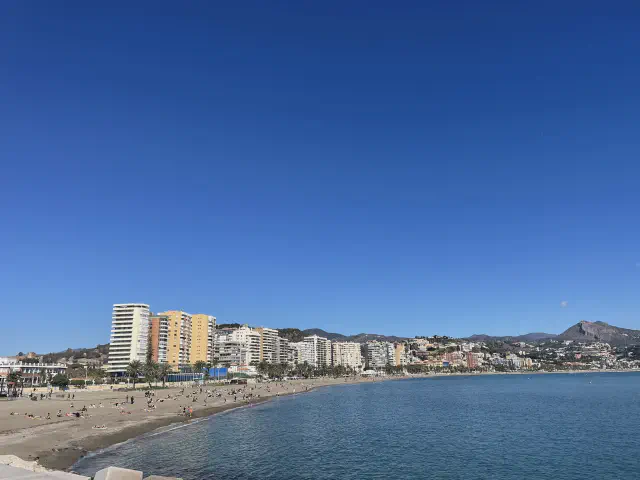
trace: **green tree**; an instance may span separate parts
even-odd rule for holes
[[[201,360],[197,360],[192,366],[192,372],[195,373],[203,373],[203,371],[206,367],[206,362]]]
[[[13,396],[17,395],[17,390],[19,386],[21,394],[22,394],[24,386],[24,380],[21,372],[17,371],[13,371],[8,374],[7,381],[9,383],[13,383]]]
[[[257,364],[257,372],[261,375],[268,375],[269,371],[269,365],[266,361],[262,361]]]
[[[154,352],[152,338],[150,332],[148,336],[148,337],[146,353],[145,362],[146,364],[150,364],[153,362]]]
[[[143,366],[141,362],[137,360],[133,360],[127,365],[126,369],[126,373],[128,377],[132,380],[133,384],[133,388],[135,389],[136,383],[138,378],[144,374]]]
[[[69,384],[69,379],[66,375],[60,374],[56,374],[51,380],[51,384],[60,388],[66,388]]]
[[[169,374],[172,373],[172,367],[170,364],[166,363],[161,363],[158,367],[158,376],[162,381],[162,385],[163,389],[165,387],[165,383]]]
[[[151,383],[156,380],[157,380],[158,376],[158,371],[159,367],[157,363],[152,360],[145,362],[143,369],[144,373],[145,379],[148,383],[150,390],[151,388]]]

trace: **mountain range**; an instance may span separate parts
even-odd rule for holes
[[[553,339],[557,338],[560,335],[538,332],[514,336],[492,336],[485,334],[475,334],[464,339],[477,342],[502,341],[511,341],[534,342]]]
[[[532,333],[516,336],[491,336],[483,334],[477,334],[466,338],[471,341],[481,341],[485,342],[494,341],[508,341],[537,342],[547,340],[560,340],[564,341],[569,340],[580,342],[591,342],[598,341],[608,343],[615,346],[619,346],[636,344],[640,344],[640,330],[627,329],[610,325],[608,323],[599,321],[595,322],[582,321],[570,327],[559,335],[544,333]]]

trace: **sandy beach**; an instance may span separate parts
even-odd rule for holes
[[[190,421],[231,409],[265,401],[274,396],[304,393],[322,386],[369,382],[373,380],[359,378],[329,378],[297,380],[250,385],[235,385],[194,387],[190,386],[153,390],[154,397],[146,398],[143,389],[125,391],[111,390],[93,391],[71,390],[72,400],[55,392],[51,399],[32,401],[28,396],[10,401],[3,399],[0,403],[0,454],[13,454],[25,460],[36,460],[45,467],[60,470],[68,469],[81,457],[87,453],[119,443],[173,423]],[[129,403],[133,394],[134,404]]]

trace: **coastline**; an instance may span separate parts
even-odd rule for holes
[[[248,385],[260,390],[262,396],[250,400],[194,407],[192,418],[188,418],[174,411],[170,413],[166,411],[135,420],[117,422],[115,426],[107,430],[93,430],[85,424],[80,430],[79,435],[73,435],[75,427],[84,420],[56,421],[50,425],[34,425],[16,429],[0,429],[0,454],[13,454],[25,460],[35,460],[46,469],[70,471],[72,466],[80,459],[88,454],[153,432],[171,425],[199,420],[228,411],[266,402],[274,397],[311,392],[322,387],[338,385],[348,385],[396,380],[423,379],[434,379],[452,376],[519,375],[612,373],[623,373],[640,372],[640,370],[575,370],[568,371],[542,372],[538,371],[457,373],[379,377],[374,378],[320,379],[304,381],[292,381],[264,384]],[[89,401],[101,396],[116,399],[125,395],[139,392],[104,392],[75,392],[85,394],[86,398],[77,402]],[[12,407],[31,407],[27,398],[8,403]],[[227,394],[234,386],[206,386],[205,389],[213,389]],[[156,390],[158,395],[165,395],[180,390],[175,388],[164,390]],[[185,392],[195,390],[190,387],[186,387]],[[67,423],[74,427],[65,429]],[[116,415],[112,410],[105,413]],[[117,415],[114,420],[121,420]]]
[[[87,454],[139,437],[174,424],[186,423],[250,405],[263,403],[276,397],[310,392],[325,386],[369,383],[415,377],[384,377],[373,380],[365,378],[299,380],[240,386],[218,386],[208,385],[202,388],[222,393],[223,397],[209,400],[210,406],[192,403],[187,396],[191,392],[199,392],[199,388],[185,387],[185,397],[171,403],[167,400],[162,405],[162,410],[139,418],[134,416],[144,404],[141,391],[129,391],[123,392],[106,390],[97,392],[75,391],[75,407],[100,401],[109,402],[116,400],[124,402],[126,396],[133,394],[139,399],[135,409],[126,404],[126,408],[131,408],[132,415],[121,415],[112,408],[96,409],[87,411],[93,416],[100,417],[100,422],[109,426],[106,430],[96,430],[90,425],[97,420],[73,419],[51,420],[49,424],[28,425],[21,428],[11,428],[11,425],[0,424],[0,455],[7,454],[15,455],[26,461],[35,461],[47,469],[69,471],[76,462]],[[11,421],[23,423],[31,421],[24,419],[22,412],[26,410],[42,417],[47,409],[54,411],[69,404],[69,399],[32,402],[23,398],[16,401],[0,403],[0,419],[16,409],[20,414]],[[231,401],[230,393],[242,387],[253,388],[261,397],[248,400]],[[160,398],[176,394],[181,388],[172,388],[154,391]],[[194,407],[191,418],[177,412],[183,405]],[[230,401],[222,404],[225,395]],[[34,421],[40,422],[43,418]]]
[[[52,452],[48,452],[38,458],[38,463],[47,469],[69,471],[75,463],[86,455],[139,437],[174,424],[187,423],[216,415],[228,411],[248,407],[249,403],[260,404],[270,400],[274,397],[264,397],[240,405],[234,404],[229,404],[222,406],[209,407],[193,412],[193,416],[189,418],[177,414],[171,417],[159,418],[135,425],[126,427],[121,430],[90,437],[83,442],[82,447],[70,447]]]

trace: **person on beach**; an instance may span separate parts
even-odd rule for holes
[[[48,420],[52,419],[51,418],[50,414],[48,411],[46,418]]]

